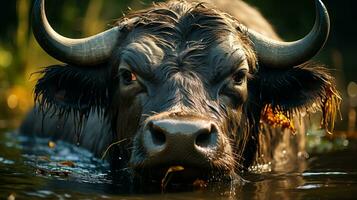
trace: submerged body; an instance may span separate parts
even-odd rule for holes
[[[21,127],[23,133],[70,141],[89,149],[100,157],[111,143],[119,142],[110,149],[108,157],[114,169],[130,169],[145,179],[160,179],[171,166],[184,166],[182,180],[191,181],[198,178],[209,179],[217,175],[232,177],[241,170],[246,170],[257,164],[271,163],[278,168],[298,160],[304,153],[304,125],[295,122],[297,135],[290,134],[298,114],[313,109],[322,109],[326,126],[338,105],[339,98],[335,88],[333,79],[324,68],[306,62],[322,47],[328,36],[329,24],[327,12],[322,3],[316,0],[317,16],[313,30],[303,39],[293,43],[282,43],[267,21],[254,9],[243,2],[237,1],[233,10],[228,10],[229,15],[208,4],[172,1],[130,14],[113,28],[99,35],[80,40],[60,37],[49,25],[44,13],[44,2],[39,0],[34,6],[34,33],[41,46],[51,55],[67,64],[63,66],[51,66],[42,71],[43,76],[35,87],[36,98],[39,104],[28,116]],[[224,1],[219,1],[218,7],[224,5]]]

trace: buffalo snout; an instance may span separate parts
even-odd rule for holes
[[[193,120],[191,121],[179,119],[162,119],[160,120],[153,120],[148,123],[144,131],[143,138],[143,146],[149,157],[153,157],[157,156],[164,157],[170,157],[177,158],[178,163],[179,162],[195,164],[201,160],[206,160],[207,153],[217,150],[218,140],[218,131],[216,127],[212,122],[204,120]]]
[[[202,118],[188,117],[173,118],[169,117],[148,120],[136,139],[139,141],[134,152],[141,152],[132,155],[132,161],[138,161],[137,157],[141,157],[139,163],[134,163],[134,168],[141,169],[148,169],[151,171],[164,170],[170,167],[179,165],[184,167],[193,176],[208,172],[211,170],[214,160],[217,155],[219,150],[222,150],[223,143],[221,138],[219,129],[215,122],[211,120]]]

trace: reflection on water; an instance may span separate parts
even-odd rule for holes
[[[14,197],[18,199],[137,199],[280,199],[354,199],[357,195],[357,162],[354,162],[356,149],[356,142],[350,142],[348,149],[335,151],[313,156],[309,159],[309,170],[284,173],[271,172],[260,174],[243,174],[244,183],[214,184],[205,189],[190,190],[176,193],[170,192],[163,193],[155,192],[149,194],[141,192],[137,193],[130,189],[130,183],[126,182],[116,183],[112,181],[109,168],[107,163],[93,157],[91,153],[85,150],[63,142],[59,142],[54,146],[48,145],[48,140],[28,138],[11,133],[5,134],[0,133],[0,198]]]

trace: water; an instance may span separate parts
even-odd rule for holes
[[[85,150],[63,142],[58,142],[54,148],[49,147],[48,140],[40,139],[32,139],[11,133],[0,134],[0,199],[12,198],[19,199],[357,199],[357,164],[356,160],[357,142],[350,141],[347,148],[338,148],[327,153],[312,155],[308,161],[308,170],[303,171],[278,173],[274,172],[258,174],[243,174],[244,182],[217,184],[211,185],[204,189],[200,188],[177,192],[162,192],[158,191],[146,193],[131,190],[128,182],[116,183],[111,177],[109,167],[107,163],[93,157],[91,153]],[[343,140],[342,145],[348,145]]]

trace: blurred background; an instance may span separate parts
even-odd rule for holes
[[[30,75],[44,67],[58,62],[47,55],[39,46],[34,39],[30,26],[30,16],[33,0],[13,0],[11,1],[1,1],[0,8],[0,129],[13,128],[19,125],[21,119],[33,104],[33,87],[36,81],[36,75]],[[331,34],[327,44],[323,51],[313,59],[328,66],[337,80],[338,87],[343,97],[342,111],[343,120],[337,120],[336,134],[354,138],[356,130],[357,82],[356,49],[357,41],[356,22],[357,16],[356,12],[357,2],[352,0],[337,1],[333,0],[323,0],[329,11],[332,23]],[[88,36],[103,31],[116,19],[122,17],[127,11],[151,6],[152,1],[144,0],[52,0],[46,2],[46,10],[50,22],[54,29],[63,35],[74,38]],[[314,4],[312,0],[288,1],[284,0],[245,0],[259,9],[268,20],[272,23],[279,34],[286,40],[297,40],[306,34],[312,26],[314,21]]]

